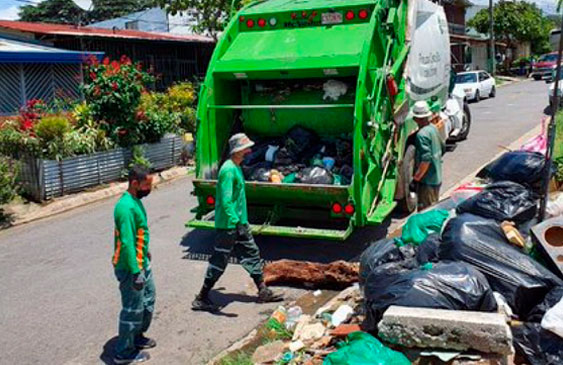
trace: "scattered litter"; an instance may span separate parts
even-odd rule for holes
[[[317,290],[313,292],[313,296],[318,297],[322,295],[322,291],[321,290]]]
[[[557,304],[547,311],[541,322],[541,327],[552,332],[562,338],[563,338],[563,298]]]
[[[338,101],[339,98],[347,93],[348,87],[344,82],[336,80],[329,80],[323,84],[323,89],[325,93],[323,97],[323,101],[324,100]]]
[[[410,361],[401,353],[390,349],[383,345],[379,340],[367,333],[363,332],[355,332],[348,335],[346,342],[338,351],[328,354],[324,361],[323,365],[356,365],[360,364],[365,365],[411,365]]]
[[[330,335],[336,337],[345,337],[354,332],[361,331],[361,327],[357,324],[341,324],[330,332]]]
[[[439,351],[435,350],[437,351],[422,351],[419,356],[426,357],[436,357],[441,360],[441,361],[446,363],[454,359],[459,356],[462,352],[452,351]]]
[[[293,342],[289,345],[289,350],[294,353],[295,352],[297,352],[301,350],[305,347],[305,345],[302,340],[298,340]]]
[[[317,340],[324,336],[326,330],[325,326],[321,323],[315,323],[311,324],[307,324],[302,327],[296,339],[305,342]]]
[[[507,319],[511,319],[512,318],[514,314],[511,308],[507,302],[503,295],[497,292],[493,292],[494,297],[497,304],[498,310],[499,313],[504,314]]]
[[[344,304],[339,307],[332,315],[331,321],[332,325],[332,326],[336,327],[345,322],[351,317],[354,312],[354,309],[350,306],[346,304]]]
[[[547,330],[542,329],[539,323],[519,323],[512,324],[511,328],[513,336],[513,341],[516,353],[523,357],[528,364],[532,365],[563,364],[563,339]]]
[[[257,348],[252,357],[253,364],[258,364],[275,362],[281,358],[286,346],[283,341],[279,340],[278,341],[272,342]]]
[[[402,230],[401,241],[406,244],[412,244],[416,246],[420,245],[431,233],[440,233],[444,224],[450,215],[449,211],[436,209],[430,211],[413,215],[407,221]]]
[[[285,325],[288,330],[292,330],[296,325],[303,313],[302,308],[298,306],[293,306],[287,310],[287,318],[285,324]]]
[[[551,194],[546,207],[546,212],[547,216],[551,218],[561,216],[563,216],[563,192],[558,192],[554,194]]]
[[[520,248],[524,248],[526,246],[526,242],[519,231],[518,230],[513,222],[504,221],[500,225],[508,241],[514,245]]]

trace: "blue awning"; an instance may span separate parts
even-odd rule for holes
[[[24,42],[6,38],[0,37],[0,63],[38,63],[61,64],[72,64],[83,63],[93,56],[101,61],[104,54],[103,52],[82,52],[65,50],[41,45],[37,44]]]

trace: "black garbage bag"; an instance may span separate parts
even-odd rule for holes
[[[413,260],[407,260],[402,262],[385,264],[380,266],[367,277],[364,287],[366,318],[366,325],[369,330],[374,330],[386,309],[392,305],[457,310],[486,311],[495,311],[497,307],[492,290],[484,276],[469,265],[456,262],[444,262],[433,264],[426,264],[423,268],[411,269],[418,264]]]
[[[252,148],[252,152],[244,157],[243,165],[251,166],[261,162],[265,162],[265,156],[266,152],[268,149],[268,144],[263,144],[261,145],[257,145]]]
[[[517,354],[521,355],[525,359],[527,364],[534,365],[563,364],[563,339],[547,330],[542,329],[540,323],[535,323],[529,322],[512,326],[513,343]]]
[[[306,184],[315,184],[332,185],[334,181],[334,178],[331,172],[326,169],[322,167],[315,167],[311,168],[306,168],[300,171],[298,174],[297,180],[301,183]]]
[[[498,221],[512,221],[518,224],[528,221],[534,218],[537,212],[537,198],[535,194],[520,184],[508,181],[504,181],[488,185],[484,190],[462,202],[456,209],[457,214],[469,213],[483,217],[497,220]]]
[[[469,214],[463,214],[452,219],[447,223],[442,235],[442,242],[439,255],[441,260],[448,260],[465,262],[471,265],[485,275],[493,290],[502,294],[516,314],[524,318],[533,307],[540,303],[548,292],[555,287],[563,285],[562,281],[546,268],[518,249],[509,244],[499,224],[495,221]]]
[[[315,132],[300,126],[295,126],[286,134],[285,143],[285,148],[289,154],[289,155],[298,160],[300,160],[306,157],[312,157],[323,146],[320,146],[320,140],[318,136]],[[309,156],[304,156],[304,154],[312,154]]]
[[[270,173],[270,169],[264,168],[257,168],[252,174],[250,180],[252,181],[267,182],[269,181]]]
[[[428,236],[423,242],[423,243],[416,248],[416,259],[418,263],[422,265],[429,262],[439,262],[439,253],[441,241],[441,235],[436,233]]]
[[[533,308],[527,316],[526,319],[527,322],[535,322],[540,323],[544,316],[546,312],[558,303],[563,297],[563,287],[559,286],[554,288],[547,294],[542,302]]]
[[[488,178],[494,181],[511,181],[536,189],[541,187],[541,183],[546,166],[545,157],[543,154],[535,152],[519,151],[512,151],[504,154],[497,159],[486,166],[479,172],[477,176],[483,178]]]
[[[368,276],[372,273],[380,266],[389,263],[396,263],[415,258],[415,249],[410,245],[398,245],[394,239],[382,239],[370,245],[362,254],[360,258],[360,285],[363,285]]]

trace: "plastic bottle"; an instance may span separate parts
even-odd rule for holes
[[[293,329],[297,323],[299,319],[303,313],[302,308],[298,306],[293,306],[287,310],[287,318],[285,324],[286,328],[289,330]]]

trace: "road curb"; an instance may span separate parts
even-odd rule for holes
[[[12,213],[13,219],[7,228],[18,226],[28,223],[47,218],[81,207],[119,195],[126,191],[128,185],[128,182],[113,183],[108,187],[93,191],[82,192],[74,195],[63,197],[38,208],[35,212],[22,212],[18,213],[18,207],[7,209],[8,213]],[[192,169],[189,167],[175,167],[156,174],[154,184],[156,188],[160,185],[188,176],[188,174]]]

